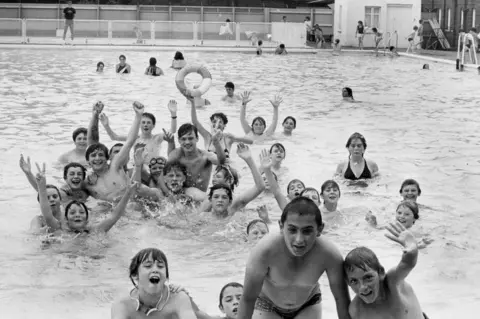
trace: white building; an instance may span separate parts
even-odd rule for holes
[[[407,36],[413,32],[413,26],[418,25],[421,17],[421,0],[335,0],[335,4],[330,6],[334,8],[334,39],[340,39],[342,46],[358,46],[358,41],[355,36],[358,21],[363,21],[365,26],[370,28],[375,27],[384,34],[384,38],[387,43],[391,35],[391,45],[401,48],[408,48],[408,43]],[[370,47],[374,46],[373,36],[370,29],[367,29],[364,39],[364,47]],[[395,32],[396,31],[398,35],[398,44]]]

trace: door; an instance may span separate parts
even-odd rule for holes
[[[419,24],[413,21],[413,5],[387,5],[387,26],[386,33],[390,33],[392,37],[390,45],[396,46],[396,37],[393,32],[397,31],[398,37],[398,48],[408,48],[408,40],[404,38],[406,38],[409,34],[413,32],[414,25]],[[388,41],[388,38],[385,39]]]

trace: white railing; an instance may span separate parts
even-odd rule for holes
[[[465,63],[465,55],[469,53],[470,62],[476,65],[478,65],[478,61],[476,53],[476,46],[474,37],[469,33],[463,34],[465,35],[460,34],[459,36],[457,50],[457,55],[456,66],[457,70],[463,71]],[[466,52],[467,48],[466,44],[468,43],[467,41],[471,42],[471,45],[469,49],[469,52]],[[463,45],[461,45],[462,41],[462,35],[463,37]]]
[[[245,22],[237,23],[231,22],[227,28],[224,22],[159,21],[98,20],[83,20],[75,19],[74,24],[75,43],[104,44],[128,44],[157,45],[165,43],[187,45],[213,45],[228,41],[228,45],[235,46],[253,46],[257,40],[262,40],[265,46],[275,46],[277,42],[271,42],[272,36],[272,23],[256,23]],[[9,42],[34,43],[56,43],[63,38],[65,23],[64,19],[0,19],[0,38]],[[66,39],[70,38],[70,30],[68,30]],[[281,35],[272,37],[278,39]]]

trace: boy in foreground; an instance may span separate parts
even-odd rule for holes
[[[388,225],[386,237],[400,244],[404,247],[402,259],[398,265],[386,273],[374,252],[365,247],[359,247],[352,250],[346,257],[344,263],[344,268],[349,285],[356,294],[349,307],[349,313],[352,319],[429,319],[422,311],[418,300],[411,286],[404,280],[416,265],[418,254],[417,242],[414,235],[400,223],[396,222]]]

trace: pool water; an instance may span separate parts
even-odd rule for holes
[[[239,120],[240,106],[220,102],[225,81],[234,81],[238,92],[251,89],[254,100],[247,107],[247,120],[262,115],[270,125],[272,112],[268,99],[277,94],[283,95],[278,128],[286,115],[297,117],[297,127],[292,138],[277,137],[251,146],[256,160],[260,150],[278,140],[286,146],[285,175],[280,177],[282,190],[291,178],[300,178],[308,185],[320,189],[322,182],[332,177],[338,163],[347,159],[346,141],[353,132],[361,132],[369,143],[365,156],[378,162],[382,177],[366,188],[355,189],[342,184],[341,206],[352,208],[348,224],[324,235],[337,244],[344,254],[356,246],[364,245],[374,249],[385,268],[390,268],[400,261],[401,248],[385,238],[382,231],[373,231],[365,226],[363,206],[379,213],[383,221],[394,215],[395,204],[401,199],[398,193],[401,182],[408,177],[420,181],[422,193],[418,201],[428,208],[421,209],[419,222],[435,241],[420,253],[417,266],[407,279],[413,285],[424,311],[432,318],[449,319],[462,313],[471,318],[480,302],[478,271],[480,264],[478,228],[479,221],[480,164],[479,101],[478,78],[474,72],[456,73],[451,66],[432,64],[430,72],[421,70],[422,62],[408,58],[391,59],[368,54],[335,56],[324,54],[254,57],[253,54],[188,52],[185,59],[206,64],[213,76],[213,86],[206,95],[213,104],[197,113],[207,128],[209,115],[218,110],[230,116],[227,131],[243,136]],[[32,157],[32,162],[46,162],[48,180],[60,184],[63,172],[54,163],[60,154],[72,148],[71,134],[76,127],[88,125],[92,104],[99,99],[105,103],[111,126],[118,132],[127,132],[133,119],[132,101],[141,101],[157,118],[156,130],[171,127],[167,104],[171,98],[179,102],[179,125],[190,120],[190,111],[174,84],[175,71],[169,68],[174,52],[157,53],[137,51],[121,52],[115,49],[89,50],[60,47],[47,49],[5,49],[0,52],[0,131],[2,136],[0,168],[0,305],[6,318],[108,318],[113,298],[126,294],[131,287],[127,271],[130,259],[140,249],[153,246],[164,250],[169,260],[171,281],[187,287],[201,308],[212,314],[218,314],[218,293],[223,285],[231,281],[243,282],[244,267],[250,248],[239,240],[226,240],[158,227],[153,221],[142,221],[133,214],[122,219],[107,236],[93,236],[84,240],[46,247],[28,232],[30,220],[40,212],[35,194],[18,166],[20,153]],[[270,195],[262,195],[241,218],[245,221],[253,218],[255,205],[268,202],[275,224],[281,214]],[[335,305],[325,275],[321,282],[323,293],[325,318],[335,318]],[[151,56],[155,56],[167,76],[154,78],[142,75]],[[243,162],[234,154],[234,165],[240,169],[243,178],[237,194],[252,185],[250,174]],[[134,73],[119,77],[113,70],[120,54],[125,54]],[[363,102],[354,104],[341,102],[341,89],[345,86],[353,87],[355,99]],[[99,60],[105,63],[105,74],[95,74],[95,65]],[[101,127],[101,140],[109,146],[114,144]]]

